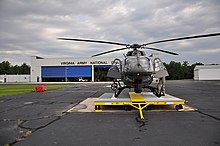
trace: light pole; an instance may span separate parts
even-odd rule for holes
[[[65,67],[65,82],[69,81],[67,79],[67,75],[68,67]]]

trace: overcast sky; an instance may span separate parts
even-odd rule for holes
[[[140,44],[164,39],[202,34],[220,32],[220,0],[180,0],[176,1],[172,0],[0,0],[0,61],[10,61],[13,65],[25,62],[30,65],[30,56],[40,56],[46,58],[71,57],[88,57],[97,53],[113,49],[121,48],[120,46],[101,44],[85,43],[57,40],[58,37],[85,38],[120,42],[125,43],[138,43]],[[152,53],[158,53],[162,60],[167,63],[171,61],[187,61],[190,63],[200,62],[208,64],[212,63],[216,63],[220,64],[220,36],[210,38],[173,42],[162,43],[148,46],[176,52],[178,56],[171,55],[153,51],[144,51],[149,55]],[[119,57],[127,51],[122,51],[102,56],[105,57],[110,57],[114,56]]]

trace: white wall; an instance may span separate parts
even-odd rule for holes
[[[196,66],[194,70],[194,80],[220,80],[220,65],[203,65],[205,66],[200,65],[198,66]]]
[[[220,69],[200,69],[199,72],[199,80],[220,80]]]
[[[4,82],[6,78],[6,81],[7,83],[12,82],[16,83],[17,82],[30,82],[30,75],[0,75],[0,82]]]

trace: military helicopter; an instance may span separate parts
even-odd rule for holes
[[[128,44],[117,42],[98,40],[87,39],[69,38],[58,38],[56,39],[64,40],[75,41],[95,43],[110,44],[114,45],[125,46],[125,47],[104,52],[93,55],[92,57],[94,57],[122,50],[131,49],[131,51],[128,51],[126,55],[124,55],[124,61],[117,58],[114,60],[107,74],[107,77],[113,78],[113,83],[110,88],[115,92],[114,97],[118,97],[121,92],[126,88],[134,88],[135,93],[141,93],[143,88],[148,88],[152,92],[158,97],[165,96],[165,77],[168,76],[168,72],[160,58],[156,57],[152,55],[148,57],[146,56],[145,52],[140,49],[154,50],[173,55],[178,55],[177,53],[160,49],[149,47],[147,46],[154,44],[184,40],[200,38],[211,37],[220,35],[220,33],[212,33],[208,34],[190,36],[175,38],[167,39],[156,41],[150,42],[143,44]],[[158,78],[159,80],[156,87],[150,86],[154,78]]]

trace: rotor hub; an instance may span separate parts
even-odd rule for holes
[[[142,45],[137,44],[134,44],[130,45],[130,48],[141,48]]]

